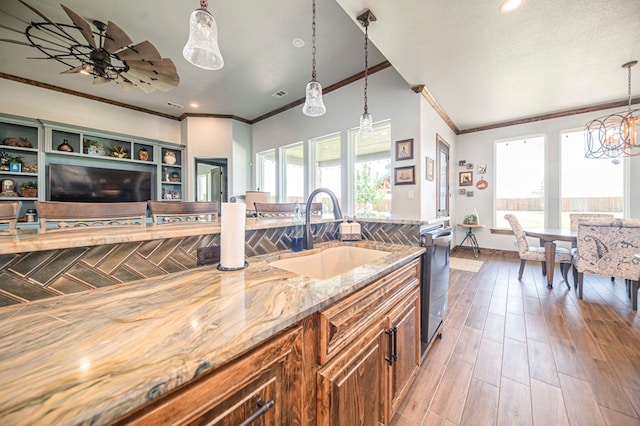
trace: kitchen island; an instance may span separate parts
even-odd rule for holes
[[[250,258],[248,269],[224,273],[209,266],[34,302],[0,308],[0,361],[4,370],[0,380],[0,414],[3,424],[106,424],[227,363],[274,336],[376,282],[386,284],[384,277],[418,259],[424,248],[372,242],[349,243],[387,252],[384,257],[337,276],[320,280],[298,275],[270,266],[269,262],[292,253],[279,252]],[[340,242],[320,244],[319,251]],[[416,292],[417,282],[413,273],[411,288]],[[398,281],[398,290],[410,282]]]

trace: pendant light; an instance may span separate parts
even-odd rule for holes
[[[368,99],[367,95],[368,85],[368,29],[369,23],[376,20],[376,18],[368,8],[364,13],[357,17],[357,19],[365,28],[364,51],[365,66],[364,75],[364,111],[360,118],[359,131],[359,135],[367,135],[373,133],[373,121],[372,116],[368,111]]]
[[[326,113],[326,108],[323,102],[322,95],[322,88],[320,83],[316,79],[316,9],[315,0],[312,0],[312,79],[306,86],[306,96],[302,111],[306,115],[312,117],[321,116]]]
[[[585,158],[606,158],[629,157],[640,155],[640,138],[638,134],[638,124],[640,109],[631,109],[632,100],[631,95],[631,68],[638,63],[634,60],[623,64],[622,67],[628,69],[628,105],[627,110],[616,113],[595,119],[587,123],[585,127]]]
[[[208,5],[208,0],[200,0],[200,8],[193,11],[190,18],[189,29],[189,38],[183,50],[183,55],[186,60],[192,64],[201,68],[211,70],[217,70],[223,68],[224,62],[218,44],[218,31],[215,19],[207,9]]]

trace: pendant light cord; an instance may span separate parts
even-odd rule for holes
[[[368,84],[368,25],[369,23],[367,19],[364,24],[365,26],[365,37],[364,48],[365,54],[364,87],[364,113],[368,113],[368,98],[367,94]]]
[[[627,65],[628,73],[628,109],[630,112],[632,103],[631,92],[631,67],[634,65],[629,65],[628,67]]]
[[[312,81],[316,81],[316,4],[314,0],[312,2]]]

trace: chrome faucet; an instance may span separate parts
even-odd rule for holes
[[[311,228],[311,205],[315,196],[319,193],[323,192],[329,195],[332,201],[333,206],[334,218],[337,219],[342,219],[342,213],[338,203],[337,197],[335,195],[331,190],[324,188],[316,188],[310,195],[306,203],[305,218],[305,231],[303,243],[303,249],[313,249],[313,236]]]

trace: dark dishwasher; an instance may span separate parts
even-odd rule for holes
[[[452,237],[451,228],[440,224],[421,229],[421,244],[426,250],[422,257],[421,282],[421,354],[423,355],[436,335],[440,335],[439,331],[447,309],[447,304],[449,280],[449,266],[450,246]]]

